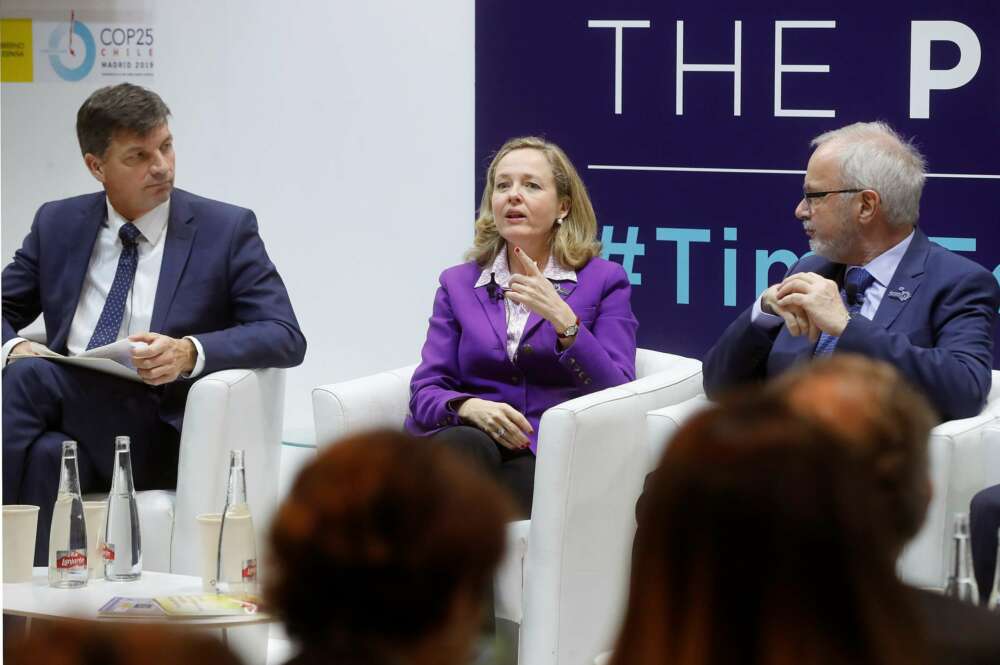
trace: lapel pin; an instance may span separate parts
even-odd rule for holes
[[[903,286],[899,286],[896,291],[889,291],[886,296],[897,299],[902,302],[906,302],[911,296],[910,292],[906,291]]]

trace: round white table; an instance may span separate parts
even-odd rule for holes
[[[47,567],[35,567],[31,581],[22,583],[3,583],[2,588],[2,605],[4,614],[46,619],[69,618],[108,621],[148,622],[152,621],[217,628],[234,627],[276,621],[271,615],[260,612],[248,615],[232,616],[165,618],[148,618],[98,617],[98,610],[113,597],[150,598],[159,596],[204,593],[200,577],[148,571],[144,571],[139,580],[131,582],[109,582],[103,579],[91,580],[83,588],[67,589],[52,588],[48,584]]]

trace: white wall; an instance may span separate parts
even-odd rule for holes
[[[151,85],[171,107],[177,154],[177,187],[255,209],[269,254],[284,278],[309,347],[304,365],[288,372],[285,438],[304,441],[312,432],[310,388],[417,361],[439,271],[457,262],[470,242],[475,203],[473,142],[474,4],[468,0],[346,2],[314,0],[292,2],[177,0],[155,3],[156,75]],[[73,125],[77,107],[97,85],[63,84],[4,84],[2,91],[2,253],[6,264],[26,232],[36,208],[45,201],[97,189],[79,158]],[[147,2],[120,2],[103,4],[122,9],[143,9]],[[65,2],[27,3],[60,8]]]

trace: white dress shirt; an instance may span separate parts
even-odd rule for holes
[[[113,283],[122,249],[119,231],[128,222],[113,207],[108,199],[107,204],[108,217],[99,230],[92,252],[67,340],[68,355],[84,353],[94,332]],[[170,205],[169,199],[132,222],[140,232],[137,242],[138,261],[135,275],[125,306],[122,323],[116,338],[121,339],[130,335],[149,331],[163,256]],[[197,376],[204,369],[204,354],[200,343],[193,337],[189,337],[196,348],[197,357],[195,366],[189,377]],[[15,338],[8,341],[3,348],[4,364],[10,349],[24,339]]]
[[[850,265],[845,271],[845,277],[848,272],[856,268],[863,267],[873,276],[874,280],[872,284],[864,293],[864,300],[859,314],[870,320],[874,317],[890,283],[914,236],[912,230],[909,235],[892,248],[882,253],[864,266]],[[766,330],[775,328],[783,323],[783,319],[778,315],[763,312],[760,303],[761,298],[758,297],[753,307],[751,318],[753,325]]]
[[[508,357],[513,362],[530,313],[526,307],[508,298],[504,298],[506,309],[507,333],[506,348]],[[509,289],[509,285],[512,275],[509,269],[506,246],[499,253],[491,266],[483,269],[476,283],[474,288],[483,287],[490,283],[492,277],[499,286],[505,290]],[[575,271],[562,267],[551,254],[542,275],[552,281],[577,281],[577,275]]]

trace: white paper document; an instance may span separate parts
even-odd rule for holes
[[[66,356],[56,353],[37,343],[31,341],[31,347],[36,357],[43,357],[53,361],[77,366],[106,373],[137,382],[142,382],[131,360],[131,351],[136,350],[144,350],[148,345],[144,342],[134,342],[127,339],[122,339],[107,345],[89,350],[81,354],[73,356]],[[34,357],[28,354],[11,354],[8,358],[9,363],[25,357]]]

